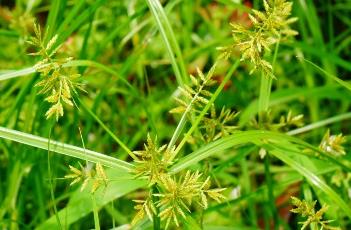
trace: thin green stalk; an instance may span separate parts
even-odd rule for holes
[[[319,119],[320,114],[319,110],[319,102],[317,98],[311,98],[311,99],[307,101],[311,118],[312,123],[313,122],[317,122]],[[313,89],[315,86],[315,76],[311,73],[310,69],[306,66],[305,62],[300,62],[304,73],[306,84],[308,88]],[[313,141],[317,141],[318,135],[318,130],[315,130],[314,134],[314,138]],[[299,50],[297,49],[298,56],[303,56],[303,53]]]
[[[277,211],[275,204],[275,199],[273,191],[274,191],[274,186],[272,176],[270,170],[270,158],[269,154],[267,154],[264,159],[264,168],[266,183],[267,184],[268,202],[269,207],[272,212],[273,216],[274,224],[274,229],[278,229],[279,225],[279,219]],[[270,225],[270,223],[267,224]]]
[[[298,58],[303,60],[311,65],[322,73],[330,79],[334,80],[342,86],[351,91],[351,85],[350,83],[343,80],[331,74],[311,61],[308,60],[303,57],[298,57]]]
[[[269,215],[269,210],[270,212],[269,206],[268,208],[266,204],[262,207],[263,211],[263,218],[264,226],[264,230],[270,230],[271,224],[271,219]]]
[[[270,161],[269,154],[266,154],[265,158],[264,159],[264,168],[265,178],[267,185],[267,203],[272,213],[274,222],[274,229],[278,229],[279,227],[279,221],[278,214],[277,210],[275,206],[274,187],[274,183],[271,174],[270,165]],[[264,223],[268,224],[268,230],[270,227],[271,222],[266,222]]]
[[[78,0],[80,1],[75,1],[72,9],[70,9],[69,13],[66,15],[65,15],[64,19],[60,24],[57,30],[57,34],[61,34],[64,30],[67,30],[69,24],[76,19],[77,19],[77,15],[82,13],[82,9],[86,3],[86,0]]]
[[[91,33],[93,26],[94,19],[95,13],[95,12],[91,15],[90,20],[90,21],[88,25],[88,29],[86,31],[84,36],[83,43],[80,50],[79,57],[80,59],[85,58],[88,56],[88,41],[90,37],[91,39]],[[83,74],[86,69],[86,67],[79,67],[78,70],[80,74]]]
[[[52,126],[51,126],[49,131],[48,146],[47,145],[48,151],[47,159],[48,167],[48,176],[50,191],[50,195],[53,206],[56,219],[57,223],[58,224],[60,229],[63,229],[61,223],[58,213],[57,208],[55,201],[54,188],[53,190],[52,175],[50,159],[50,142],[51,138]]]
[[[78,97],[78,100],[84,109],[96,120],[109,135],[119,144],[121,148],[127,152],[134,160],[136,160],[138,159],[135,155],[120,139],[104,124],[91,109],[89,109]]]
[[[82,134],[81,128],[78,126],[78,130],[79,130],[80,137],[82,144],[82,146],[85,152],[86,147],[85,149],[85,144]],[[86,161],[86,165],[88,165],[88,160],[84,160]]]
[[[310,131],[327,125],[330,124],[344,120],[349,119],[351,119],[351,112],[350,112],[348,113],[347,113],[339,115],[322,120],[305,126],[303,127],[292,130],[286,133],[288,135],[295,135]]]
[[[157,196],[152,196],[152,201],[154,205],[156,208],[156,213],[153,214],[153,229],[156,230],[160,230],[161,223],[159,215],[159,209],[156,204],[159,199]],[[158,194],[159,192],[157,187],[155,186],[157,185],[153,185],[151,189],[153,195],[154,194]]]
[[[182,148],[191,135],[195,130],[204,116],[210,108],[213,103],[216,99],[224,87],[224,86],[231,77],[234,72],[237,68],[239,66],[240,60],[238,59],[230,69],[225,77],[215,92],[210,99],[208,103],[198,116],[192,126],[185,135],[181,142],[180,143],[177,147],[171,158],[173,160]]]
[[[311,32],[313,42],[318,48],[319,53],[318,54],[322,64],[323,68],[327,70],[327,72],[335,73],[335,67],[332,62],[329,61],[327,57],[329,56],[328,49],[326,45],[327,44],[324,40],[323,35],[323,33],[321,29],[320,22],[318,16],[317,10],[314,3],[312,1],[300,0],[298,1],[303,13],[303,17],[305,17],[307,22],[308,27]],[[307,40],[310,41],[311,37],[311,36],[308,36]],[[327,53],[327,55],[319,55],[322,53]],[[327,82],[330,83],[330,79],[327,79]]]
[[[194,103],[195,99],[195,97],[194,97],[183,114],[176,128],[168,145],[168,149],[171,149],[175,144],[175,143],[179,137],[187,121],[187,114],[191,111],[192,103]]]
[[[242,184],[244,189],[245,193],[244,195],[253,193],[252,192],[251,183],[251,179],[249,173],[247,162],[247,159],[243,159],[241,162],[241,164],[243,180]],[[250,222],[252,226],[257,226],[257,216],[256,209],[254,204],[254,200],[252,198],[248,198],[247,200],[248,204],[248,209]]]
[[[99,216],[98,212],[98,208],[96,203],[96,199],[94,194],[91,195],[92,199],[93,209],[94,222],[95,226],[95,230],[100,230]]]
[[[116,227],[116,221],[113,215],[111,215],[112,219],[112,228],[115,229]],[[114,200],[112,200],[111,203],[111,210],[115,210],[114,204]],[[105,207],[110,208],[108,206]]]

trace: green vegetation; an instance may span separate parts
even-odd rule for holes
[[[79,0],[69,1],[18,0],[0,2],[0,145],[0,229],[228,229],[351,229],[351,203],[350,106],[351,86],[347,76],[351,69],[350,59],[351,25],[348,15],[351,5],[348,1],[307,1],[269,0],[237,1],[222,0],[212,1],[159,0],[97,1]]]

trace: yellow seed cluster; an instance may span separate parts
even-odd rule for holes
[[[64,113],[63,103],[69,106],[74,106],[72,94],[77,92],[77,88],[82,90],[82,84],[78,83],[78,80],[81,76],[70,69],[64,68],[64,64],[69,63],[72,59],[72,57],[56,59],[54,57],[60,46],[56,46],[58,35],[53,36],[45,45],[45,37],[43,37],[39,26],[35,24],[34,27],[35,37],[31,37],[28,42],[39,50],[35,53],[31,53],[31,55],[39,56],[43,59],[34,66],[37,72],[41,73],[41,80],[34,86],[40,88],[39,93],[46,95],[45,100],[51,104],[52,104],[48,111],[45,114],[48,119],[54,115],[57,121]]]

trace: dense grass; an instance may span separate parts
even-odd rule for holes
[[[316,201],[316,211],[325,205],[329,207],[322,220],[334,220],[330,225],[346,229],[351,228],[351,203],[350,106],[351,86],[348,78],[351,70],[350,55],[351,40],[350,1],[320,1],[298,0],[293,2],[292,16],[299,18],[292,26],[300,34],[275,46],[268,58],[273,65],[275,79],[257,73],[250,74],[250,64],[239,61],[242,53],[236,52],[227,60],[218,61],[219,52],[216,48],[231,45],[233,41],[230,23],[249,23],[248,13],[253,8],[263,10],[262,1],[183,1],[133,0],[129,1],[85,0],[65,1],[0,1],[0,229],[129,229],[135,213],[133,200],[143,199],[150,191],[157,193],[155,186],[149,189],[147,181],[134,175],[133,151],[143,149],[148,133],[162,144],[175,143],[176,160],[168,169],[169,174],[175,175],[189,169],[211,176],[212,186],[226,189],[223,193],[227,199],[219,203],[210,200],[208,209],[203,210],[195,205],[185,219],[181,221],[180,229],[299,229],[306,217],[288,211],[294,208],[289,197],[294,196],[309,202]],[[64,116],[57,120],[44,117],[50,106],[36,86],[40,77],[35,65],[41,57],[27,55],[35,50],[26,42],[32,34],[35,20],[46,34],[45,43],[57,34],[58,38],[52,49],[62,43],[58,56],[75,58],[63,65],[81,74],[85,89],[73,97],[77,107],[64,106]],[[169,113],[176,105],[172,97],[179,94],[178,87],[191,84],[189,74],[196,75],[197,67],[206,74],[216,62],[218,65],[214,73],[215,85],[211,87],[212,94],[207,105],[194,115],[189,116]],[[239,113],[233,125],[238,126],[235,132],[208,143],[192,138],[204,131],[199,124],[210,112],[213,101],[219,114],[223,106]],[[106,187],[102,186],[92,195],[88,189],[81,191],[81,182],[70,187],[71,181],[63,177],[70,173],[69,165],[76,167],[87,162],[103,164],[109,181]],[[345,153],[338,156],[319,146],[328,129],[332,135],[345,134]],[[290,112],[294,115],[303,114],[303,124],[277,128],[281,118]],[[155,214],[152,222],[146,217],[133,227],[136,229],[163,229],[164,225]],[[317,225],[313,222],[308,228],[317,229]]]

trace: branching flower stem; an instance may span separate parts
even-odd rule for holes
[[[187,107],[181,118],[175,131],[168,145],[168,149],[172,148],[179,137],[187,121],[187,117],[188,113],[192,110],[192,107],[200,95],[201,92],[205,86],[204,84],[203,84],[195,95],[190,102]],[[212,72],[216,69],[218,63],[218,59],[211,68],[211,69],[208,74]]]
[[[175,150],[172,156],[171,155],[171,160],[173,160],[177,155],[191,135],[195,130],[204,116],[211,107],[211,106],[218,96],[220,92],[221,92],[225,85],[239,65],[240,64],[240,60],[238,59],[230,69],[225,77],[215,92],[212,96],[209,101],[205,107],[197,117],[191,128],[187,132],[182,140]]]

